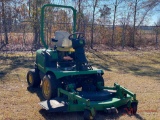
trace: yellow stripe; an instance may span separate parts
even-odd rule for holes
[[[57,50],[60,51],[65,51],[74,52],[75,50],[74,49],[69,47],[69,48],[57,47]]]

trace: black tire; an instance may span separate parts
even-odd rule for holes
[[[98,82],[101,82],[101,86],[104,87],[104,80],[101,74],[97,74],[93,79],[97,80],[96,81],[95,85],[97,85]],[[101,91],[102,89],[97,88],[98,91]]]
[[[88,109],[84,110],[84,115],[83,113],[84,120],[94,120],[94,115],[93,117],[90,111],[91,110],[86,110]]]
[[[41,81],[40,77],[38,73],[38,70],[36,69],[32,69],[28,71],[27,76],[27,82],[29,87],[36,87],[40,86]]]
[[[53,98],[57,97],[58,89],[58,88],[60,85],[60,83],[56,78],[54,74],[47,74],[49,75],[45,75],[42,82],[42,91],[43,97],[47,100],[49,100]]]
[[[133,110],[133,111],[134,116],[137,112],[137,110],[138,102],[134,102],[130,104],[132,105],[131,106]]]

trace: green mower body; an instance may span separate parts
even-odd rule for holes
[[[96,111],[104,111],[108,113],[117,112],[117,108],[121,106],[126,105],[129,110],[132,110],[133,114],[137,113],[137,108],[138,102],[136,99],[136,94],[135,94],[123,87],[115,83],[113,87],[108,87],[104,86],[104,80],[102,76],[104,74],[103,70],[94,68],[89,64],[86,58],[84,49],[85,41],[83,33],[76,33],[76,11],[73,7],[69,6],[55,5],[51,4],[47,4],[42,7],[41,12],[41,40],[45,48],[44,49],[40,49],[36,51],[36,55],[35,68],[27,72],[27,80],[29,87],[35,87],[40,86],[40,83],[42,83],[42,92],[43,96],[46,100],[39,103],[43,108],[49,111],[56,112],[67,112],[84,111],[84,119],[94,119]],[[71,46],[65,48],[63,47],[57,47],[63,43],[58,43],[61,39],[58,37],[64,36],[69,34],[61,31],[57,31],[58,39],[60,40],[54,39],[52,41],[57,43],[57,46],[54,48],[49,48],[46,43],[44,39],[44,12],[46,7],[53,7],[68,8],[73,11],[73,34],[66,37],[72,42]],[[68,57],[64,57],[66,54],[71,56],[74,58]],[[66,60],[62,60],[65,58]]]
[[[93,70],[81,71],[77,71],[76,69],[68,67],[62,67],[64,68],[59,67],[59,68],[57,67],[58,57],[58,52],[54,50],[50,49],[40,49],[36,51],[36,61],[35,65],[38,70],[40,71],[43,76],[40,78],[43,79],[44,75],[49,73],[53,73],[56,77],[56,79],[59,79],[63,77],[70,76],[82,75],[99,74],[103,74],[103,70],[99,69]],[[67,65],[70,63],[66,63]]]

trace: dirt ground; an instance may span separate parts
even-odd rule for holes
[[[133,116],[127,114],[124,108],[119,108],[119,113],[115,114],[107,114],[103,112],[97,112],[96,119],[97,120],[119,119],[120,120],[135,120],[139,119],[140,120],[144,119],[149,120],[160,120],[160,59],[160,54],[158,51],[148,52],[132,52],[126,51],[128,52],[91,52],[86,54],[88,58],[95,67],[102,68],[105,72],[104,77],[105,85],[109,86],[113,86],[115,82],[127,88],[132,92],[136,93],[138,101],[139,101],[137,114]],[[35,56],[30,53],[16,53],[6,54],[2,53],[0,56],[0,120],[33,120],[31,119],[40,120],[83,120],[83,112],[65,113],[49,113],[41,108],[37,103],[44,100],[41,92],[41,88],[28,88],[26,81],[26,74],[29,69],[33,67],[33,64]]]

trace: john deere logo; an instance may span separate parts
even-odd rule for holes
[[[82,44],[83,44],[83,40],[80,40],[79,43]]]

